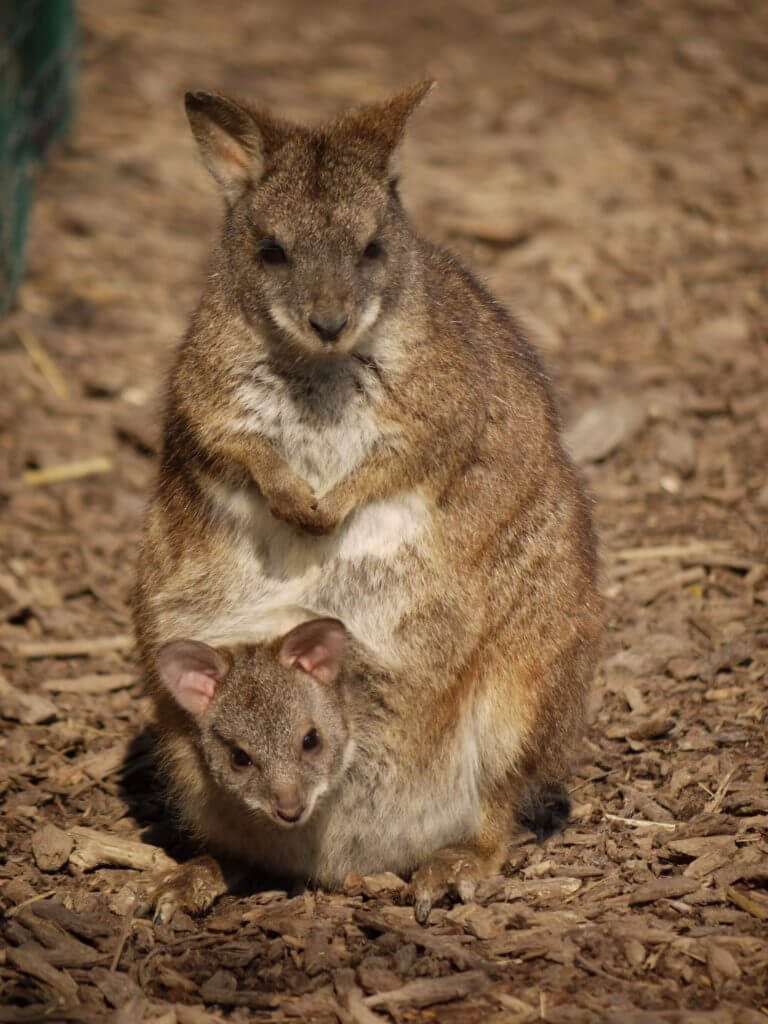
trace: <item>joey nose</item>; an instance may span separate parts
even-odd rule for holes
[[[286,805],[277,804],[275,808],[277,815],[283,820],[289,823],[294,823],[298,821],[303,813],[305,806],[301,803],[297,802],[296,804]]]
[[[310,326],[324,343],[333,343],[338,339],[344,330],[348,322],[348,318],[346,314],[336,314],[326,315],[314,314],[309,317]]]
[[[275,812],[279,818],[288,823],[295,823],[300,819],[305,809],[305,805],[298,792],[295,788],[292,787],[283,791],[275,791],[273,794],[273,804]]]

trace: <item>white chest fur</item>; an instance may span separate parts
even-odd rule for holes
[[[321,495],[360,465],[382,434],[374,414],[375,386],[369,383],[369,391],[363,392],[350,388],[337,415],[308,420],[292,398],[284,382],[277,378],[271,378],[240,385],[235,396],[242,412],[234,424],[235,429],[258,434],[267,438],[287,461],[293,470]],[[329,397],[330,404],[338,399],[332,393]]]
[[[408,585],[397,585],[397,575],[406,581],[414,569],[414,552],[425,545],[430,523],[430,507],[418,490],[404,491],[385,500],[363,504],[329,537],[312,536],[274,518],[257,487],[233,487],[201,473],[198,480],[227,527],[217,550],[221,587],[206,577],[207,606],[194,622],[173,624],[177,631],[186,626],[195,637],[210,644],[270,640],[315,614],[337,616],[391,665],[392,635],[408,605]],[[327,370],[326,379],[307,379],[301,386],[277,376],[261,364],[237,387],[233,429],[267,438],[297,473],[320,495],[354,471],[377,444],[386,440],[374,411],[382,393],[379,379],[369,364],[358,361]]]

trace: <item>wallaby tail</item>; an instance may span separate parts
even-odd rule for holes
[[[535,834],[538,842],[542,842],[564,827],[569,817],[571,809],[571,800],[563,783],[543,783],[535,780],[529,786],[522,797],[516,816],[518,823]]]

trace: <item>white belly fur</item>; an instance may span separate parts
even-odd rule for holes
[[[309,536],[274,518],[260,493],[231,488],[211,479],[204,483],[207,493],[224,517],[238,524],[232,533],[227,570],[227,587],[213,616],[194,624],[196,638],[210,644],[270,640],[313,615],[332,615],[340,618],[371,647],[386,655],[393,631],[403,613],[402,598],[393,588],[372,592],[370,601],[360,602],[359,585],[348,602],[344,580],[362,560],[383,560],[390,566],[402,546],[417,544],[428,530],[431,512],[424,498],[415,490],[384,501],[369,503],[353,512],[335,534],[325,537]],[[338,583],[330,594],[328,586],[320,586],[332,576]]]

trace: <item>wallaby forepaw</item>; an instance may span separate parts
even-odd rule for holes
[[[228,887],[219,864],[211,857],[202,855],[163,874],[153,885],[139,909],[139,914],[146,915],[153,913],[153,923],[168,923],[177,909],[193,913],[202,913],[210,909],[216,899],[227,891]]]
[[[285,494],[273,495],[270,499],[270,511],[274,517],[295,526],[308,533],[320,535],[331,533],[339,524],[339,519],[328,505],[309,491],[308,495]]]
[[[432,907],[445,896],[457,898],[463,902],[470,902],[474,897],[478,882],[488,874],[486,867],[479,857],[467,850],[447,848],[438,852],[413,874],[409,891],[413,900],[416,920],[421,924],[426,924]]]

